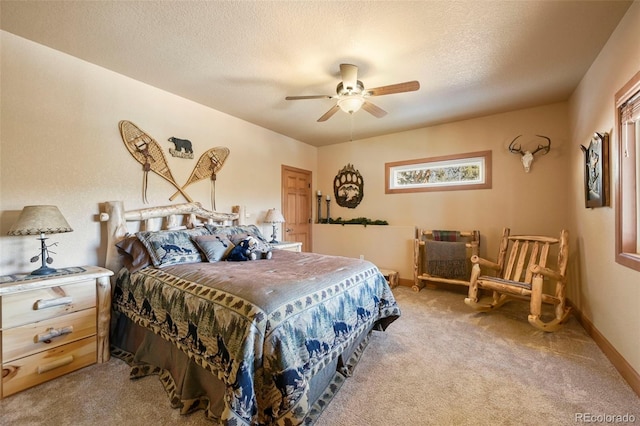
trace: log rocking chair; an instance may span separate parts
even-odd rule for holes
[[[561,324],[567,320],[570,311],[565,302],[566,271],[568,258],[568,231],[562,230],[559,239],[541,236],[510,236],[509,228],[504,228],[498,255],[497,263],[475,256],[471,257],[472,269],[468,295],[464,302],[475,310],[486,312],[499,307],[511,299],[530,299],[529,323],[537,329],[547,332],[557,331]],[[546,323],[541,319],[542,303],[550,303],[555,305],[555,317]],[[547,258],[551,246],[559,243],[556,269],[547,268]],[[479,298],[481,290],[489,290],[493,292],[493,299],[491,303],[482,303]],[[544,289],[544,278],[555,281],[555,294],[545,294]],[[481,275],[481,267],[497,271],[495,276]],[[510,251],[507,259],[509,244]]]

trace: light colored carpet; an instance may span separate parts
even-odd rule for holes
[[[573,317],[559,332],[548,334],[534,330],[526,321],[528,305],[524,302],[511,302],[496,312],[485,314],[474,313],[463,302],[464,294],[452,290],[424,289],[417,294],[407,287],[398,287],[394,292],[404,314],[383,333],[375,332],[356,369],[317,422],[316,426],[454,425],[576,425],[577,416],[630,415],[640,424],[640,400]],[[133,381],[128,379],[129,366],[113,357],[107,364],[91,366],[0,401],[0,425],[167,425],[212,425],[200,411],[186,417],[170,407],[168,399],[157,377],[152,376]]]

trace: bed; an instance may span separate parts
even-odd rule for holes
[[[115,272],[112,295],[111,353],[129,363],[132,378],[158,374],[173,406],[185,414],[202,408],[212,421],[227,425],[284,425],[313,424],[352,371],[366,346],[371,332],[386,329],[401,313],[388,284],[376,266],[365,260],[273,249],[271,258],[244,262],[225,261],[223,252],[235,245],[226,243],[249,236],[267,243],[255,225],[238,225],[238,213],[209,212],[195,202],[126,212],[121,202],[108,202],[100,219],[107,222],[107,267]]]

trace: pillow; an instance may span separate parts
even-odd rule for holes
[[[251,225],[223,226],[206,224],[205,227],[209,230],[211,234],[222,234],[226,236],[233,241],[235,239],[230,236],[242,234],[246,237],[247,235],[252,236],[258,240],[268,244],[268,240],[264,237],[256,225],[251,224]]]
[[[203,252],[208,262],[215,262],[225,260],[230,252],[234,248],[234,244],[227,238],[223,235],[203,235],[191,237],[192,239],[200,250]]]
[[[257,226],[253,224],[249,225],[221,226],[205,224],[205,227],[214,235],[226,236],[234,245],[238,245],[240,242],[248,237],[252,237],[256,239],[257,243],[255,250],[262,253],[267,253],[272,250],[272,246],[262,234]]]
[[[131,274],[153,264],[148,252],[145,247],[135,235],[131,235],[116,243],[118,251],[123,257],[124,266],[128,269]]]
[[[136,233],[137,237],[146,248],[151,258],[153,265],[157,267],[161,267],[185,263],[194,263],[202,261],[202,257],[198,249],[194,244],[190,238],[201,235],[209,235],[209,231],[205,228],[201,227],[192,229],[180,230],[146,231]]]

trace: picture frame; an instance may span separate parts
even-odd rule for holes
[[[610,198],[609,163],[609,137],[608,133],[600,133],[596,132],[590,142],[588,147],[581,145],[581,149],[584,154],[584,174],[585,208],[592,208],[608,206]]]
[[[485,189],[490,189],[492,185],[492,175],[491,170],[492,152],[490,150],[443,156],[385,163],[385,194],[403,193]]]

